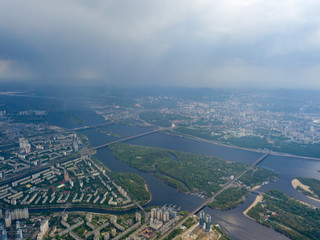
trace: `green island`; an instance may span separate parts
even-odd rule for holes
[[[152,173],[161,180],[180,191],[202,193],[209,197],[214,193],[220,190],[224,184],[246,169],[247,164],[232,162],[208,156],[172,150],[150,147],[139,146],[120,143],[115,143],[109,147],[117,159],[125,162],[139,170]],[[249,190],[256,186],[261,184],[265,181],[275,180],[279,177],[278,173],[262,168],[257,167],[249,171],[234,184],[234,187],[222,194],[218,200],[209,205],[213,207],[226,210],[235,207],[243,201],[248,194]],[[226,202],[222,199],[227,199],[230,201]]]
[[[315,198],[313,199],[320,200],[320,181],[316,179],[312,178],[300,177],[296,177],[292,182],[293,187],[308,197]]]
[[[248,216],[254,219],[260,223],[288,236],[289,238],[294,239],[319,239],[320,233],[320,209],[315,209],[300,202],[288,196],[280,191],[276,190],[270,190],[263,194],[263,200],[261,201],[255,206],[248,211]]]

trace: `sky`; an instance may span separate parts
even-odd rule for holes
[[[13,81],[34,82],[48,84],[102,84],[118,86],[173,86],[223,88],[291,88],[320,89],[320,2],[311,0],[304,1],[288,0],[165,0],[158,1],[146,0],[105,0],[101,1],[67,0],[30,0],[26,1],[2,0],[0,4],[0,81]]]

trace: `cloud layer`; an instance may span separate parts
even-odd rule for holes
[[[90,1],[35,0],[25,1],[0,1],[0,79],[9,79],[14,78],[47,82],[87,82],[129,86],[145,85],[184,86],[211,87],[261,87],[320,88],[320,32],[319,1],[273,0],[227,0],[223,1],[209,0],[173,0],[151,1],[146,0]]]

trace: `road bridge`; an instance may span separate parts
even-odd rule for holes
[[[187,219],[195,214],[205,207],[208,204],[212,201],[220,194],[225,190],[229,188],[245,174],[250,170],[267,158],[270,154],[268,151],[267,153],[266,153],[260,157],[249,166],[239,175],[227,183],[217,192],[213,195],[191,212],[181,221],[174,227],[170,229],[167,233],[160,238],[160,239],[164,239],[166,237],[175,229],[182,226],[182,225]]]
[[[125,138],[113,141],[99,146],[93,147],[93,149],[98,149],[106,147],[112,144],[125,141],[134,139],[140,137],[152,134],[159,131],[164,130],[161,128],[147,132],[139,134]]]
[[[71,129],[74,131],[79,131],[88,129],[100,127],[114,124],[119,123],[117,122],[109,122],[108,123],[96,124],[97,125],[84,126]]]

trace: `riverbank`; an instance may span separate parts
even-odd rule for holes
[[[145,188],[150,194],[150,199],[145,203],[141,205],[144,206],[145,206],[151,202],[153,198],[151,193],[149,189],[147,184],[145,184]]]
[[[243,150],[248,151],[260,153],[262,154],[268,152],[265,150],[255,149],[251,148],[241,147],[224,143],[206,139],[198,137],[191,135],[180,133],[173,130],[169,131],[171,132],[163,132],[163,133],[174,136],[183,137],[185,138],[203,142],[214,144],[220,146],[227,147],[235,149]],[[294,155],[294,154],[280,152],[270,151],[270,154],[273,155],[285,157],[301,158],[303,159],[316,161],[320,161],[320,158],[310,157],[298,155]]]
[[[297,179],[293,179],[291,182],[291,183],[293,187],[293,188],[297,190],[298,187],[302,188],[305,191],[311,193],[309,194],[314,194],[314,192],[310,190],[310,187],[306,185],[305,185],[302,183]],[[313,200],[320,202],[320,199],[315,198],[307,195],[304,195],[307,197]]]
[[[243,213],[245,216],[254,221],[256,221],[256,220],[252,218],[249,216],[248,217],[248,212],[259,203],[263,200],[263,195],[258,195],[255,200]]]

